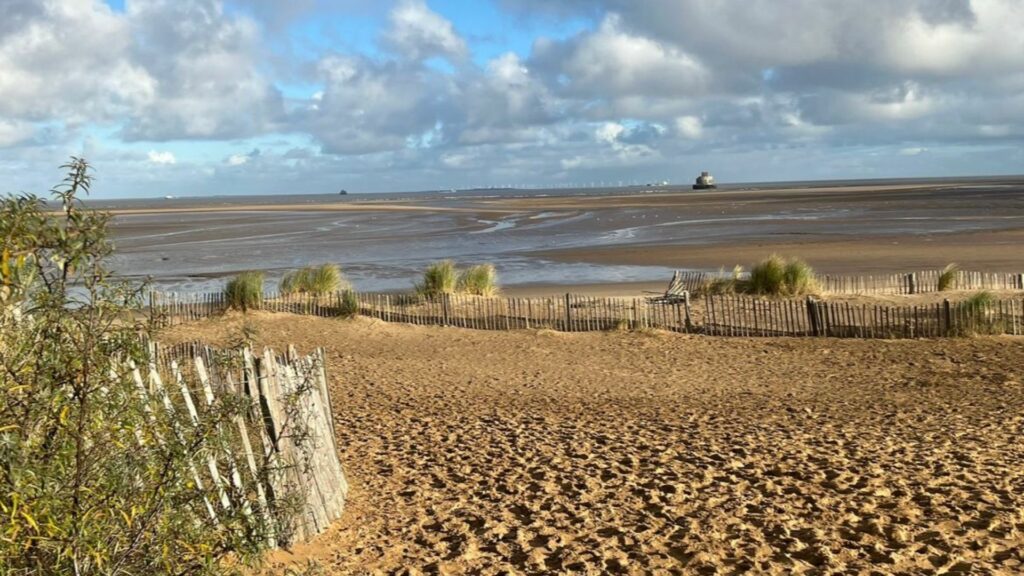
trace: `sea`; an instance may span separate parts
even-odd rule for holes
[[[271,290],[283,274],[298,267],[329,262],[339,264],[355,288],[364,291],[399,291],[411,288],[426,264],[448,258],[459,264],[493,262],[503,285],[582,284],[668,281],[673,271],[667,267],[556,261],[539,254],[549,250],[629,245],[704,244],[783,234],[833,234],[844,229],[853,234],[925,234],[1002,228],[1008,224],[998,202],[1018,202],[1024,189],[1024,178],[970,178],[970,186],[964,186],[965,179],[865,180],[759,183],[721,186],[706,206],[696,201],[684,209],[641,201],[646,195],[691,194],[689,187],[641,186],[610,188],[532,189],[487,189],[334,195],[285,194],[273,196],[225,196],[91,200],[88,206],[104,210],[144,212],[117,214],[111,228],[116,250],[111,267],[121,277],[150,280],[156,289],[177,292],[219,291],[226,277],[244,270],[264,270]],[[936,195],[894,195],[894,203],[820,199],[807,203],[759,202],[757,191],[866,185],[871,186],[927,185]],[[336,204],[412,203],[423,210],[304,210],[295,206]],[[972,213],[962,205],[963,197],[997,200]],[[596,202],[592,209],[579,199],[623,196],[627,202]],[[960,203],[955,206],[935,202],[955,194]],[[165,209],[203,209],[198,212],[158,211]]]

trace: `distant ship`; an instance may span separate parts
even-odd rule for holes
[[[697,190],[716,189],[717,187],[713,176],[707,171],[703,171],[700,176],[696,180],[693,189]]]
[[[342,189],[339,191],[339,195],[347,195],[348,193],[348,191],[344,189]]]

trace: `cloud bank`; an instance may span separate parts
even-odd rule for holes
[[[1024,162],[1024,5],[1017,0],[895,0],[861,3],[838,0],[564,0],[496,0],[492,7],[508,26],[460,13],[442,1],[406,0],[390,3],[352,3],[195,0],[127,0],[122,10],[98,0],[8,0],[0,34],[0,191],[44,190],[67,154],[85,154],[97,164],[110,194],[311,193],[344,189],[373,191],[500,185],[546,185],[686,179],[709,167],[723,180],[869,177],[1021,172]],[[363,43],[348,41],[346,18],[370,32]]]

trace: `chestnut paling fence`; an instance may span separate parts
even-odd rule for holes
[[[816,280],[822,293],[839,295],[876,294],[908,295],[940,292],[940,278],[944,275],[942,270],[925,270],[920,272],[854,276],[842,275],[817,275]],[[958,270],[953,273],[950,284],[950,289],[970,291],[987,290],[1012,291],[1024,291],[1024,273],[1001,273]],[[676,271],[667,293],[670,294],[685,291],[696,293],[704,286],[716,279],[731,276],[729,272],[710,273],[706,272]],[[739,278],[746,279],[750,273],[743,273]]]
[[[129,364],[123,368],[132,375],[140,396],[151,405],[149,412],[155,418],[160,411],[187,413],[196,427],[206,418],[206,407],[213,404],[218,395],[230,395],[243,400],[244,414],[219,430],[216,445],[198,446],[191,472],[194,485],[215,487],[219,497],[205,503],[207,512],[215,523],[222,509],[238,508],[267,528],[268,546],[275,547],[307,540],[320,533],[342,514],[348,487],[338,456],[322,349],[307,356],[299,356],[292,347],[283,357],[266,348],[260,354],[247,347],[237,351],[219,351],[197,341],[168,346],[150,343],[150,364],[144,368]],[[297,498],[299,517],[291,517]],[[156,442],[174,442],[157,434]],[[286,504],[289,514],[278,514]]]
[[[980,334],[1024,335],[1024,297],[977,301],[947,301],[926,305],[851,304],[813,299],[771,299],[734,295],[714,295],[691,299],[686,291],[674,298],[599,298],[569,294],[546,298],[490,298],[461,295],[447,295],[431,298],[408,294],[337,293],[322,296],[266,294],[257,307],[261,310],[329,317],[360,315],[391,322],[491,330],[546,329],[570,332],[649,328],[723,336],[769,336],[879,338],[947,337]],[[152,294],[150,310],[155,322],[167,326],[224,313],[228,306],[222,294]]]

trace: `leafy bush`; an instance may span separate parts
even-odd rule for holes
[[[343,275],[340,268],[335,264],[322,264],[324,265],[306,267],[286,274],[281,281],[280,290],[283,294],[303,293],[321,295],[337,292],[346,288],[348,284]]]
[[[959,270],[958,266],[954,263],[951,263],[944,267],[939,276],[937,285],[938,291],[946,291],[956,289],[957,277]]]
[[[103,261],[112,251],[106,235],[107,215],[84,209],[76,196],[88,192],[91,181],[87,162],[72,158],[67,179],[53,191],[61,209],[55,216],[38,197],[0,198],[0,482],[0,574],[220,574],[256,560],[267,539],[267,527],[253,511],[218,506],[218,490],[208,482],[203,489],[194,482],[195,452],[216,444],[224,424],[231,424],[242,408],[226,397],[205,408],[201,425],[193,426],[184,410],[172,414],[140,390],[127,367],[129,361],[145,366],[149,355],[139,335],[150,332],[138,311],[145,288],[113,281]],[[216,503],[217,521],[212,520],[207,503]]]
[[[444,260],[430,265],[424,272],[422,282],[416,285],[416,292],[423,296],[431,297],[443,294],[450,294],[456,291],[458,276],[454,262],[450,260]]]
[[[497,276],[495,268],[492,264],[482,264],[472,266],[462,271],[459,275],[457,285],[457,291],[474,295],[490,297],[496,295],[498,291]]]
[[[227,301],[229,307],[245,312],[251,309],[259,309],[263,296],[264,273],[257,271],[247,271],[239,274],[228,282],[224,290]]]
[[[745,289],[749,293],[765,295],[773,295],[792,296],[812,293],[816,290],[817,286],[812,268],[800,259],[787,260],[777,255],[772,255],[754,266],[751,270],[750,277]]]

